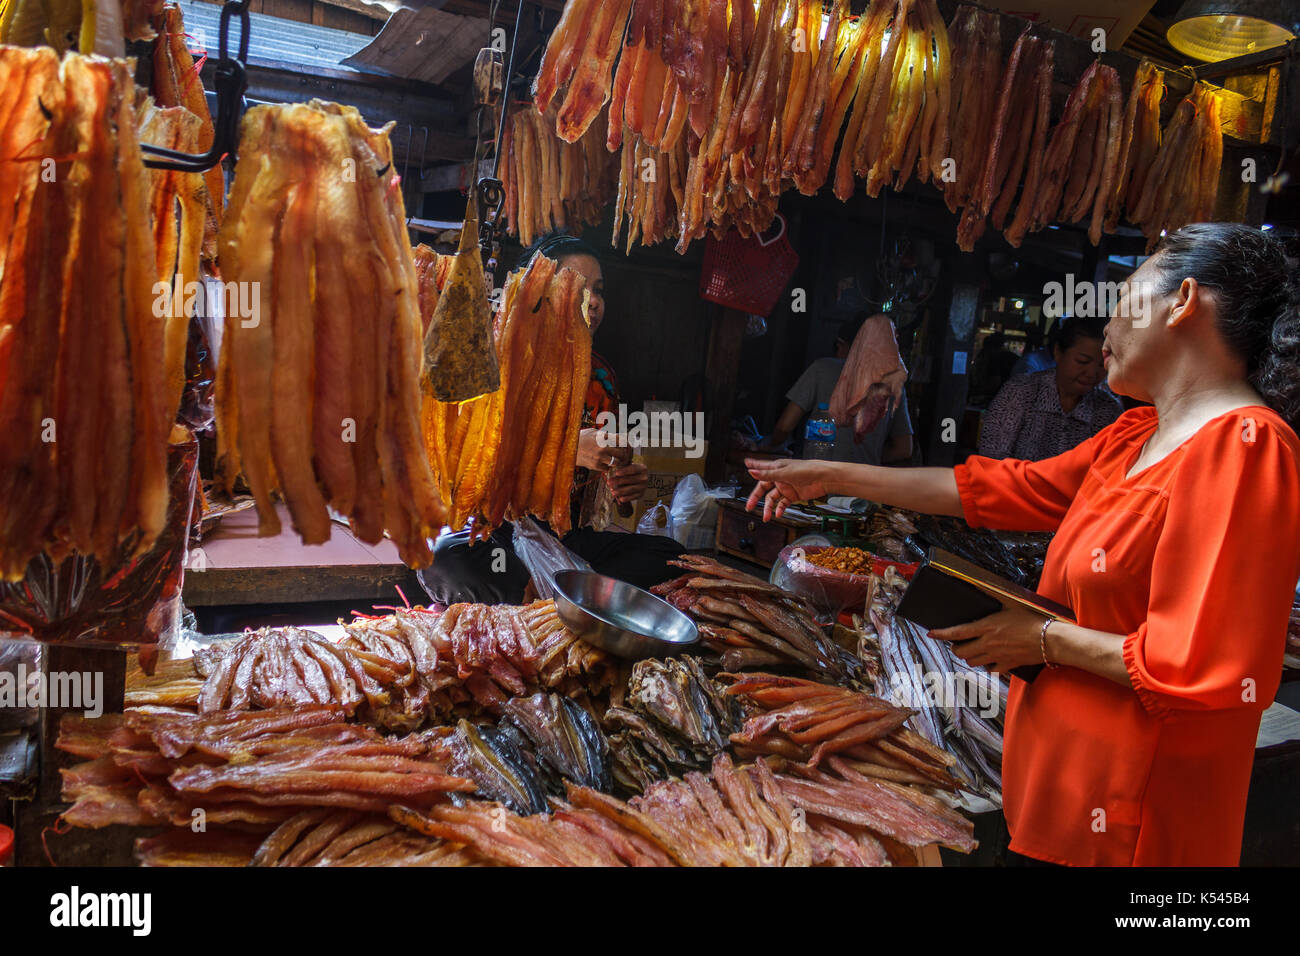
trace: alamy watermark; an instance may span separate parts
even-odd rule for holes
[[[15,671],[0,672],[0,708],[34,709],[45,708],[81,710],[86,718],[97,718],[103,714],[103,672],[47,671],[38,668],[29,672],[25,663],[19,663]]]
[[[601,447],[684,448],[686,458],[699,458],[703,456],[706,442],[704,416],[703,412],[657,411],[653,412],[629,411],[626,404],[620,403],[617,412],[601,412],[596,416],[597,442]]]
[[[1041,309],[1045,316],[1056,318],[1066,315],[1077,318],[1112,318],[1131,319],[1135,328],[1145,328],[1150,322],[1155,295],[1154,284],[1147,282],[1075,281],[1074,274],[1067,274],[1064,283],[1054,281],[1043,284],[1044,301]]]
[[[908,676],[901,673],[890,675],[888,700],[896,705],[917,709],[936,707],[943,709],[971,709],[984,718],[996,718],[1000,707],[1000,681],[995,673],[938,671],[927,670],[922,673],[920,687]]]

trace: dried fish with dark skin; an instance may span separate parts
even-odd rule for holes
[[[574,701],[554,694],[538,694],[528,698],[518,697],[511,700],[502,708],[504,717],[526,736],[536,751],[538,758],[561,776],[578,784],[604,791],[612,788],[612,778],[608,761],[609,743],[589,713]]]
[[[539,780],[509,738],[495,733],[490,728],[481,730],[462,718],[455,732],[448,740],[452,756],[449,767],[453,773],[470,779],[485,796],[501,801],[516,812],[523,814],[543,813],[547,810],[546,796]]]

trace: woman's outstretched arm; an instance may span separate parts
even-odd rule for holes
[[[828,495],[847,495],[928,514],[963,516],[963,511],[953,469],[936,467],[914,468],[895,468],[829,461],[784,459],[769,461],[746,459],[746,467],[758,483],[748,500],[748,509],[753,510],[762,501],[764,521],[780,516],[789,504]]]

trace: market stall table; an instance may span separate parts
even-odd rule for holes
[[[226,516],[190,555],[183,593],[185,604],[191,608],[235,605],[393,599],[399,586],[409,596],[421,594],[415,573],[399,561],[396,545],[386,539],[373,546],[360,542],[345,525],[336,522],[330,539],[321,545],[303,545],[292,527],[283,503],[278,505],[283,527],[279,536],[257,538],[257,513],[252,508]]]

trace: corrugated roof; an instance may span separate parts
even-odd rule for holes
[[[348,65],[371,69],[438,85],[454,72],[474,60],[479,50],[490,42],[489,24],[486,18],[462,16],[427,7],[415,10],[403,6],[393,13],[380,32],[362,49],[346,61]]]
[[[374,38],[351,32],[250,12],[249,62],[271,61],[303,67],[323,67],[346,71],[373,72],[343,65],[343,61],[365,47]],[[203,47],[214,59],[218,51],[219,26],[221,6],[200,0],[175,0],[181,9],[187,33],[192,37],[191,48]],[[239,40],[237,22],[233,22],[228,42],[232,53],[237,51]]]

